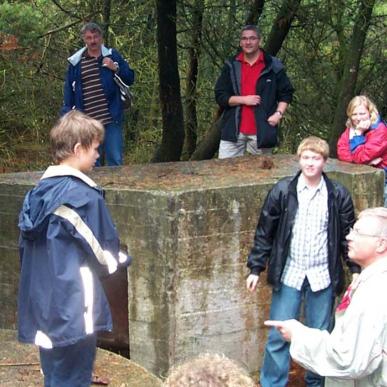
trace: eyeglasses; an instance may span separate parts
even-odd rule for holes
[[[247,41],[253,42],[259,39],[257,38],[259,37],[255,37],[253,36],[251,37],[241,37],[241,41],[244,42],[249,42]]]
[[[386,238],[381,235],[369,234],[362,233],[355,229],[351,227],[349,231],[349,234],[351,234],[362,237],[370,237],[383,238],[383,239]]]

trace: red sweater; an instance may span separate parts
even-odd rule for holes
[[[371,129],[364,133],[365,143],[359,145],[351,152],[349,135],[350,129],[348,128],[343,132],[338,141],[337,146],[337,151],[338,159],[344,161],[360,164],[368,164],[373,160],[380,157],[383,158],[381,162],[375,166],[379,168],[387,168],[387,127],[382,120],[375,128]]]

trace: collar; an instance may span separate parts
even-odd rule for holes
[[[375,123],[373,123],[370,127],[371,130],[377,128],[379,124],[380,124],[382,120],[381,121],[381,116],[379,115],[376,120]]]
[[[75,53],[67,59],[73,66],[76,66],[80,61],[84,52],[88,49],[87,48],[86,46],[80,49]],[[102,57],[106,57],[107,56],[112,55],[112,49],[107,47],[103,45],[101,47],[101,53]]]
[[[260,52],[256,60],[251,66],[254,66],[260,63],[264,62],[264,55],[262,50],[260,50]],[[243,51],[242,51],[236,56],[236,60],[242,63],[249,64],[250,66],[250,63],[245,60],[245,57]]]
[[[46,170],[41,178],[41,180],[52,177],[61,176],[73,176],[78,178],[90,186],[94,188],[98,186],[97,185],[93,180],[83,173],[77,169],[64,165],[56,165],[54,166],[49,166]]]
[[[311,187],[307,185],[306,180],[302,173],[299,176],[297,184],[297,192],[299,193],[306,189],[316,191],[321,191],[323,188],[325,184],[325,180],[324,179],[322,175],[319,183],[318,186],[314,187]]]
[[[378,273],[387,272],[387,255],[386,257],[378,259],[377,261],[368,266],[362,270],[358,278],[359,282],[364,282],[366,281]]]

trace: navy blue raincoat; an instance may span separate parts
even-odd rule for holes
[[[112,322],[110,309],[99,278],[101,275],[111,273],[116,269],[119,259],[119,241],[117,232],[105,203],[102,192],[91,179],[79,171],[65,166],[54,166],[47,169],[38,185],[27,194],[19,217],[21,270],[18,303],[18,337],[21,342],[33,343],[47,348],[70,345],[90,334],[103,330],[112,331]]]

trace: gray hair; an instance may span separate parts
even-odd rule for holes
[[[241,34],[245,31],[246,31],[250,30],[255,32],[258,38],[261,38],[261,34],[260,30],[257,25],[249,24],[250,25],[245,25],[241,30]]]
[[[376,207],[374,208],[369,208],[364,210],[359,213],[358,218],[359,219],[363,217],[371,217],[375,219],[378,223],[379,228],[380,232],[380,236],[384,238],[387,238],[387,208],[381,207]]]
[[[100,26],[97,24],[93,22],[88,22],[82,27],[80,32],[82,37],[87,31],[89,31],[93,33],[97,32],[98,33],[102,36],[103,34],[103,32]]]

